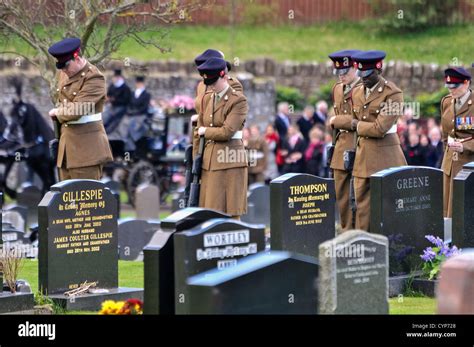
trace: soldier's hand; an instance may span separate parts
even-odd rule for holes
[[[448,144],[448,145],[453,151],[461,153],[463,152],[463,145],[462,143],[458,141],[455,141]]]
[[[203,136],[205,135],[206,127],[199,127],[198,132],[199,136]]]
[[[191,116],[191,122],[197,122],[199,117],[199,115],[197,114],[195,114]]]
[[[49,112],[49,116],[52,117],[52,118],[57,116],[57,111],[59,111],[55,108],[51,109]]]
[[[335,116],[333,116],[329,119],[329,123],[331,127],[333,127],[335,119]]]

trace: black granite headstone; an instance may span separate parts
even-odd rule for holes
[[[175,232],[181,231],[192,228],[210,219],[217,218],[228,218],[231,217],[218,211],[201,208],[185,208],[174,213],[161,221],[159,229],[153,236],[150,242],[144,249],[144,285],[145,289],[144,314],[175,314],[174,249],[173,236]]]
[[[425,248],[430,245],[424,236],[434,235],[444,239],[443,201],[443,175],[441,170],[427,167],[404,166],[380,171],[371,176],[370,183],[370,194],[371,214],[370,232],[385,235],[389,240],[390,275],[399,275],[421,269],[422,263],[420,256]]]
[[[117,204],[112,192],[99,181],[89,180],[66,180],[52,186],[50,191],[43,198],[39,206],[39,289],[68,310],[98,310],[104,300],[125,300],[129,298],[143,299],[143,290],[135,288],[118,288],[118,261]],[[96,282],[96,287],[83,295],[70,297],[63,293],[80,287],[86,282]]]
[[[453,203],[452,226],[452,243],[460,248],[467,248],[474,247],[474,170],[469,169],[464,167],[453,180]]]
[[[143,249],[150,241],[154,234],[160,227],[159,222],[154,223],[150,221],[134,219],[119,220],[118,229],[119,259],[124,260],[139,260],[139,261],[143,260]]]
[[[188,306],[186,304],[188,293],[188,287],[186,283],[187,278],[191,276],[214,268],[223,269],[235,266],[239,259],[265,250],[265,229],[264,225],[253,225],[230,219],[213,219],[199,225],[194,228],[174,234],[175,294],[176,314],[186,314]]]
[[[254,224],[263,224],[269,227],[270,225],[270,186],[260,183],[255,183],[249,186],[248,199],[247,198],[248,204],[247,213],[241,217],[241,220],[247,223]]]
[[[329,314],[389,314],[388,295],[388,241],[387,237],[358,230],[351,230],[343,233],[334,239],[325,242],[320,245],[319,256],[320,269],[319,286],[319,303],[320,313]]]
[[[222,270],[215,269],[190,277],[187,281],[189,288],[189,294],[188,313],[193,314],[317,314],[318,308],[318,290],[317,286],[318,272],[318,263],[315,258],[306,256],[277,251],[270,251],[257,254],[241,260],[235,267]]]
[[[319,244],[335,236],[335,201],[334,180],[322,178],[307,174],[296,174],[290,173],[277,178],[270,182],[271,232],[271,249],[288,251],[302,254],[317,257]]]

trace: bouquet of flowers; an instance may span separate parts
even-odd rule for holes
[[[194,104],[194,100],[192,97],[185,95],[175,95],[172,99],[167,102],[167,109],[168,113],[176,113],[185,114],[183,113],[194,111],[195,106]]]
[[[444,243],[444,242],[441,238],[430,235],[425,236],[428,241],[432,243],[436,247],[428,247],[424,250],[423,255],[420,256],[424,262],[423,268],[423,272],[428,276],[430,280],[436,279],[440,270],[440,266],[446,259],[458,254],[462,251],[455,246],[450,247]]]
[[[107,300],[102,303],[102,307],[99,314],[104,315],[139,315],[143,314],[143,302],[137,299],[129,299],[125,301],[120,301],[116,302],[112,300]]]

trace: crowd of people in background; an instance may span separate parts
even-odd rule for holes
[[[257,182],[268,182],[282,174],[291,173],[306,173],[323,177],[330,177],[331,173],[327,163],[327,147],[332,144],[333,133],[327,121],[330,117],[329,105],[324,101],[318,101],[315,106],[307,105],[300,114],[290,112],[290,105],[286,102],[280,102],[277,106],[277,112],[273,121],[267,125],[263,133],[258,126],[253,125],[244,131],[244,143],[250,154],[249,184]],[[399,119],[397,125],[397,130],[408,165],[424,166],[440,168],[443,157],[443,146],[441,138],[441,131],[438,119],[416,117],[411,109],[407,108]]]

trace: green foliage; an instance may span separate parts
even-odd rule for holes
[[[332,89],[334,85],[336,82],[335,80],[331,80],[325,84],[321,85],[318,90],[317,90],[309,97],[308,102],[309,104],[314,105],[319,101],[323,100],[327,102],[330,106],[333,102],[332,97]]]
[[[458,7],[459,0],[370,0],[369,2],[377,18],[376,22],[383,30],[396,33],[401,32],[405,32],[422,31],[428,28],[449,25],[456,23],[460,18]]]
[[[287,102],[291,105],[293,105],[295,111],[304,109],[305,103],[305,99],[303,95],[300,90],[296,88],[277,85],[276,88],[276,100],[277,104],[280,102]]]
[[[240,0],[239,2],[242,6],[242,24],[247,25],[265,25],[273,22],[274,12],[278,11],[278,7],[276,3],[270,4],[270,5],[258,3],[252,0]]]
[[[415,100],[417,102],[420,104],[420,113],[422,117],[440,117],[440,104],[441,100],[444,96],[448,94],[447,88],[443,88],[433,93],[422,93],[417,96]]]

